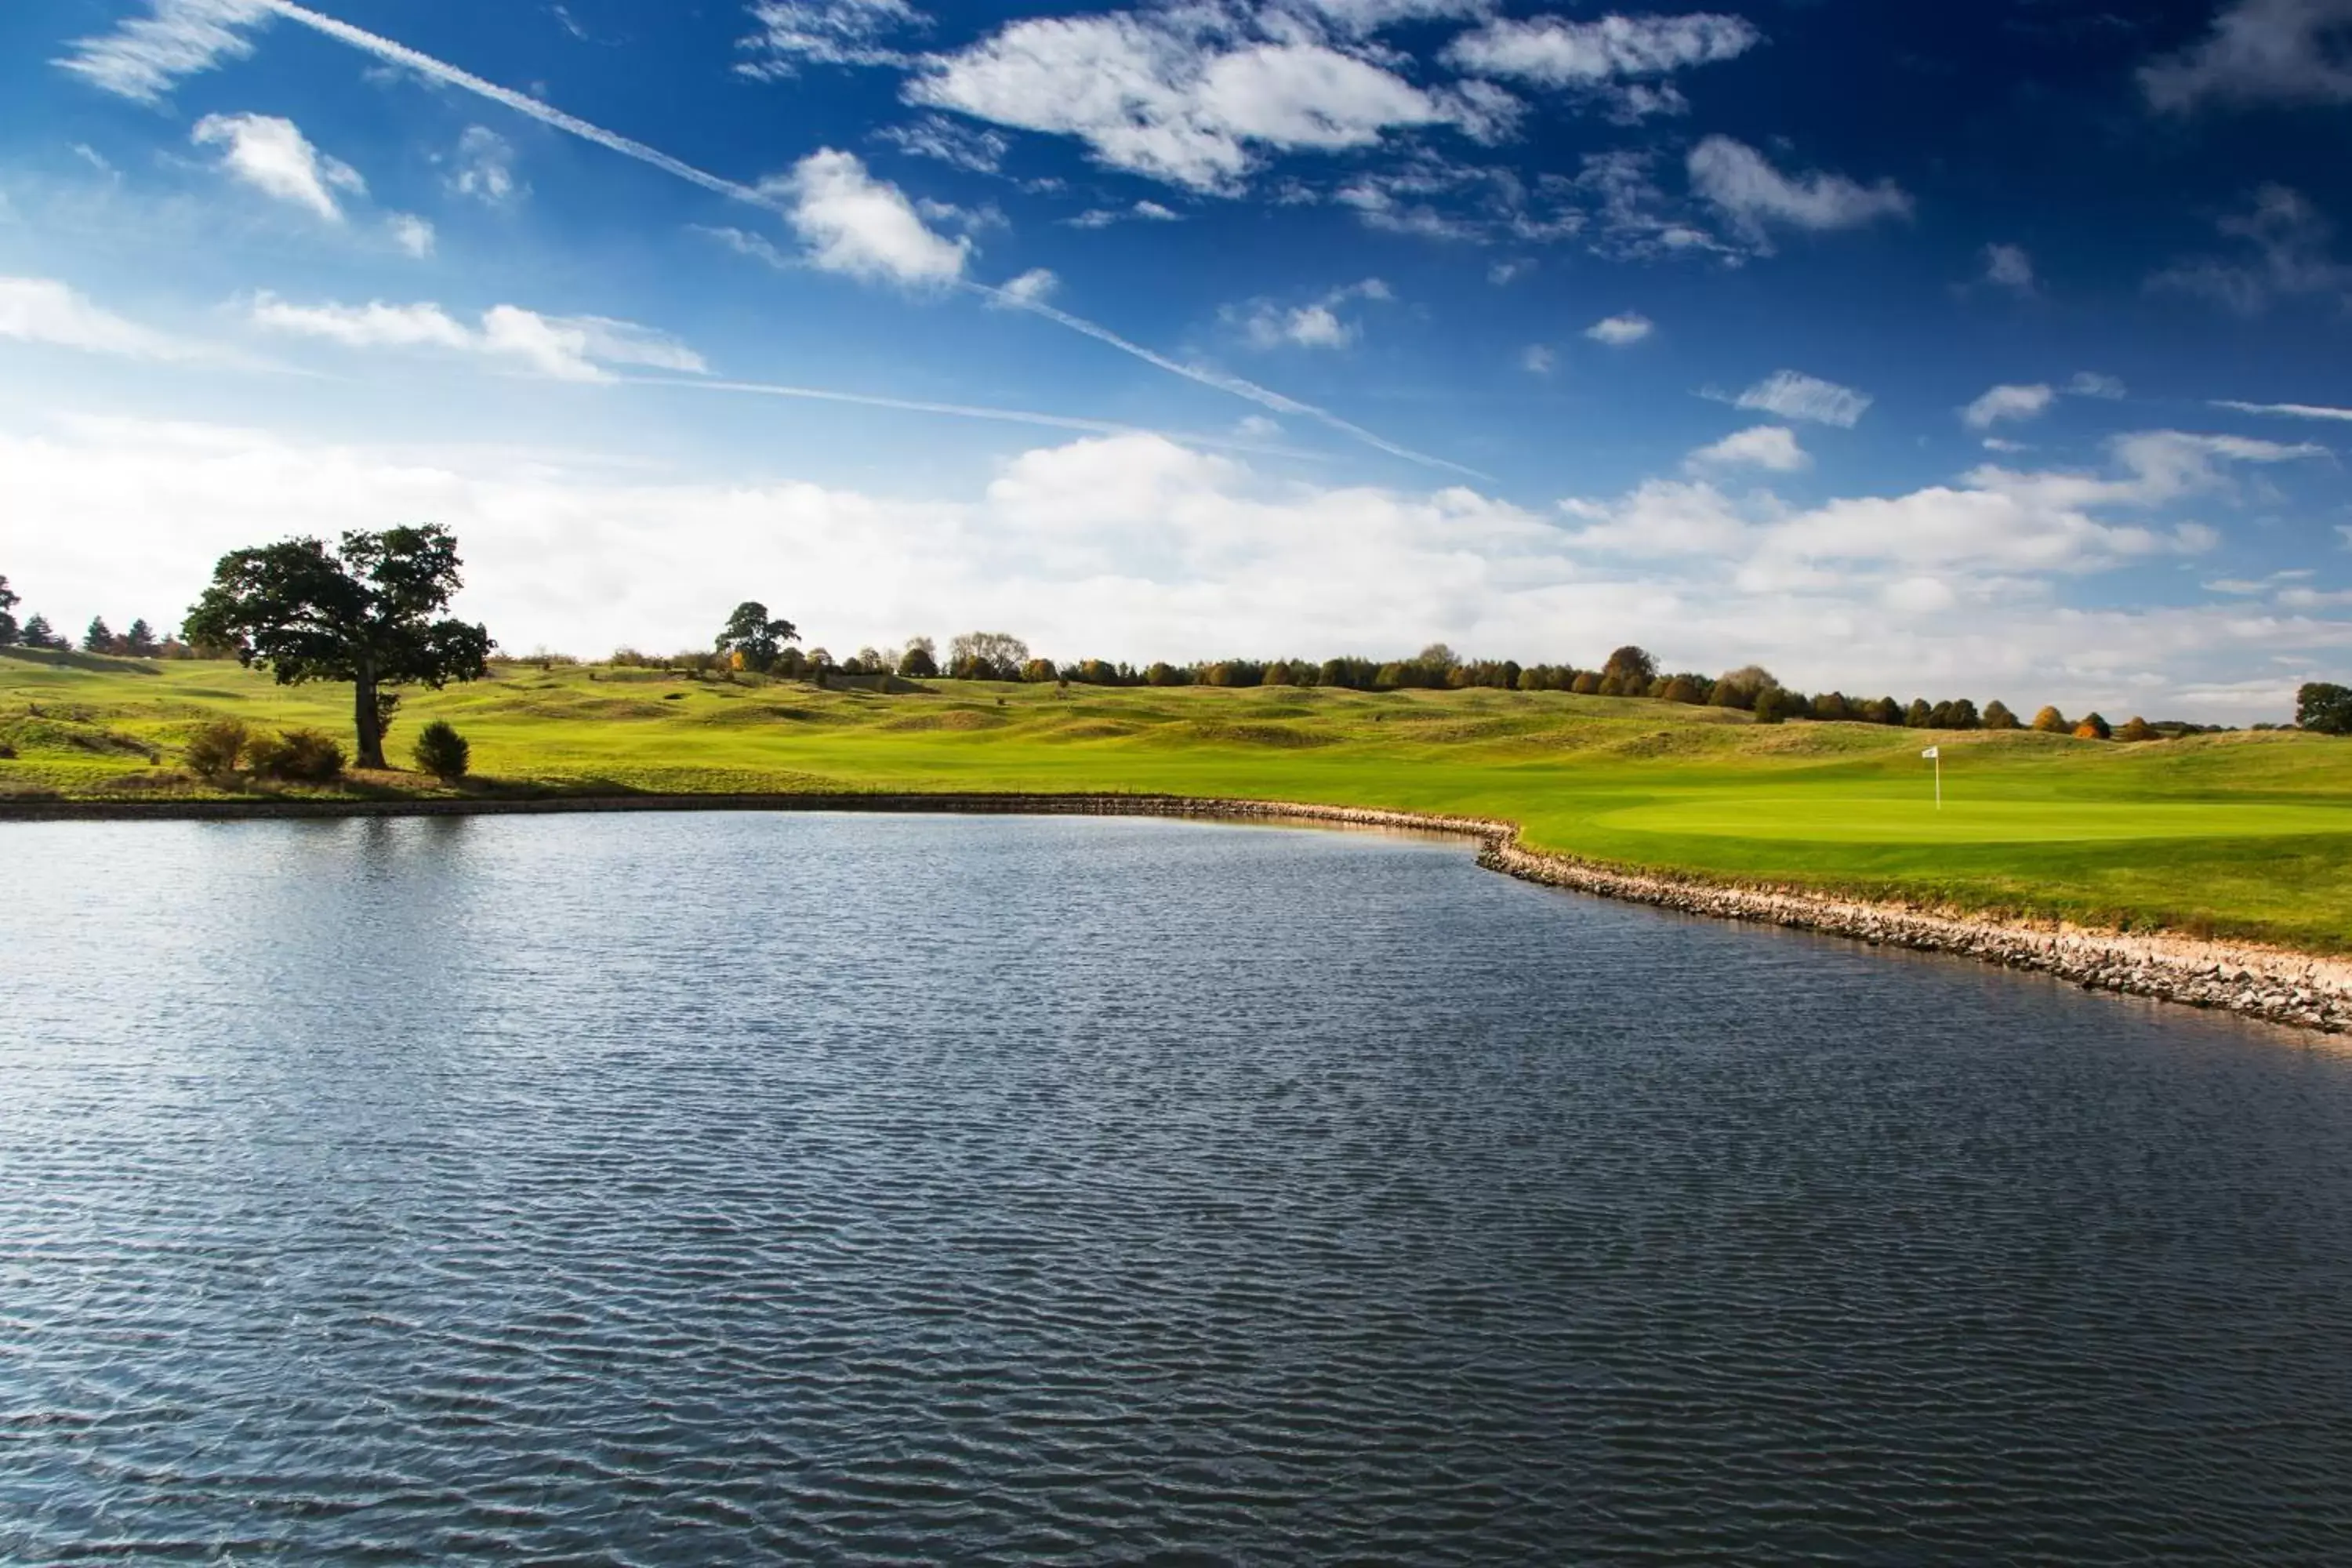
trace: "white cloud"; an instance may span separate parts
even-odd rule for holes
[[[2352,408],[2290,403],[2263,404],[2233,400],[2211,400],[2211,406],[2246,414],[2330,421],[2352,422]]]
[[[1139,200],[1125,209],[1098,208],[1090,209],[1067,221],[1071,226],[1088,229],[1107,227],[1122,221],[1169,222],[1182,222],[1182,215],[1160,204],[1148,200]]]
[[[2207,37],[2187,49],[2141,68],[2138,79],[2150,105],[2159,110],[2184,113],[2210,101],[2242,104],[2267,102],[2352,103],[2352,56],[2345,52],[2345,37],[2352,26],[2352,0],[2235,0],[2220,10]]]
[[[61,605],[179,604],[226,549],[311,531],[324,515],[368,529],[429,515],[459,533],[469,569],[460,610],[513,647],[604,647],[692,644],[748,582],[789,580],[807,634],[835,647],[1002,624],[1055,658],[1187,658],[1234,652],[1392,655],[1436,637],[1498,656],[1592,663],[1617,643],[1642,642],[1676,667],[1725,668],[1755,659],[1806,689],[1920,690],[2084,707],[2243,718],[2284,716],[2296,677],[2274,661],[2352,652],[2352,621],[2240,603],[2129,610],[2075,610],[2052,599],[2052,584],[2141,549],[1993,497],[1990,540],[1948,529],[1954,504],[1931,493],[1886,499],[1892,516],[1838,519],[1810,556],[1780,527],[1811,530],[1830,509],[1789,513],[1761,502],[1737,506],[1706,486],[1655,482],[1615,503],[1578,502],[1548,519],[1461,488],[1424,492],[1286,483],[1148,435],[1083,440],[1022,454],[988,483],[935,495],[845,490],[792,479],[650,483],[595,455],[517,463],[503,450],[373,448],[202,426],[86,419],[37,429],[0,422],[0,510],[55,521],[11,546]],[[1628,549],[1675,529],[1684,548],[1662,569]],[[726,552],[678,550],[679,537],[728,539]],[[2146,541],[2147,556],[2184,547],[2166,530]],[[1913,609],[1937,600],[1940,584],[1965,616]],[[2048,574],[2010,567],[2016,559],[2062,562]],[[1936,524],[1917,549],[1906,524]]]
[[[1699,13],[1676,16],[1628,16],[1612,14],[1591,21],[1572,21],[1555,16],[1488,19],[1482,26],[1458,37],[1443,53],[1446,63],[1476,75],[1505,78],[1538,87],[1599,92],[1621,120],[1686,112],[1688,103],[1672,84],[1652,85],[1631,79],[1665,77],[1687,68],[1737,58],[1764,40],[1761,32],[1737,16]]]
[[[1049,268],[1036,268],[1022,273],[1003,286],[1003,292],[1020,304],[1047,298],[1058,288],[1059,279]]]
[[[1786,426],[1758,426],[1733,434],[1691,453],[1686,464],[1696,467],[1752,466],[1777,472],[1796,472],[1810,466],[1811,457],[1802,449],[1794,432]]]
[[[1624,346],[1638,342],[1650,336],[1654,330],[1654,323],[1641,313],[1629,311],[1611,316],[1596,322],[1582,334],[1591,340],[1612,346]]]
[[[913,286],[951,283],[961,278],[971,247],[967,237],[950,240],[929,228],[898,186],[873,177],[855,154],[825,148],[801,160],[790,175],[771,183],[773,189],[790,202],[790,221],[805,246],[809,262],[821,269],[863,279]]]
[[[1737,407],[1772,414],[1780,417],[1811,421],[1849,429],[1857,424],[1874,400],[1867,394],[1795,371],[1782,369],[1746,390],[1732,400]]]
[[[1353,343],[1360,334],[1360,325],[1339,316],[1338,309],[1355,300],[1387,301],[1393,298],[1387,285],[1377,277],[1333,289],[1314,301],[1293,307],[1283,307],[1262,300],[1243,310],[1228,309],[1224,319],[1240,326],[1252,348],[1265,350],[1287,345],[1312,348],[1344,348]]]
[[[1994,243],[1985,247],[1985,282],[2023,295],[2035,293],[2036,282],[2032,263],[2029,254],[2021,247],[2011,244]]]
[[[750,7],[759,30],[740,41],[739,47],[753,57],[736,68],[744,74],[770,80],[795,75],[801,63],[850,66],[903,65],[909,58],[886,41],[896,36],[926,28],[930,19],[902,0],[759,0]]]
[[[433,224],[423,218],[410,214],[393,214],[386,224],[394,245],[412,258],[423,259],[430,257],[435,250],[436,232]]]
[[[55,63],[105,90],[142,102],[156,103],[179,78],[210,68],[221,60],[248,56],[253,47],[242,30],[268,18],[264,0],[149,0],[149,14],[123,21],[112,33],[78,39],[68,47],[72,52]]]
[[[1242,25],[1243,16],[1203,8],[1140,15],[1132,13],[1020,20],[962,51],[928,58],[906,91],[912,101],[1008,126],[1076,138],[1103,163],[1204,192],[1232,192],[1255,164],[1254,149],[1335,151],[1379,144],[1390,130],[1448,124],[1482,137],[1498,132],[1514,108],[1507,94],[1480,83],[1446,90],[1423,89],[1378,64],[1281,28],[1273,36]]]
[[[1704,140],[1687,155],[1687,170],[1695,193],[1753,232],[1770,223],[1817,231],[1857,227],[1884,217],[1906,217],[1913,208],[1910,197],[1888,179],[1868,187],[1843,175],[1820,172],[1784,175],[1753,148],[1730,138],[1716,134]]]
[[[52,345],[97,353],[144,360],[182,360],[205,357],[205,349],[154,331],[100,307],[62,282],[46,279],[0,276],[0,338]]]
[[[2335,261],[2330,251],[2333,226],[2305,196],[2284,185],[2271,183],[2257,189],[2245,210],[2219,219],[2216,229],[2252,250],[2251,257],[2189,258],[2150,278],[2150,289],[2200,294],[2240,314],[2255,315],[2281,298],[2335,293],[2352,302],[2352,266]]]
[[[1528,345],[1523,352],[1520,358],[1522,368],[1532,374],[1548,375],[1555,369],[1556,358],[1553,349],[1539,343]]]
[[[599,317],[551,317],[503,303],[483,313],[478,329],[465,325],[436,303],[298,306],[264,293],[254,300],[248,314],[255,325],[270,331],[315,338],[358,350],[436,348],[513,362],[554,380],[603,383],[615,379],[604,366],[617,364],[700,374],[709,368],[699,355],[667,335],[635,324]]]
[[[231,175],[272,197],[301,206],[328,221],[341,223],[343,214],[332,192],[364,193],[365,183],[351,166],[320,153],[289,120],[253,114],[214,115],[199,120],[190,138],[195,145],[223,147],[222,168]]]
[[[1982,431],[2004,421],[2028,421],[2047,411],[2056,397],[2050,385],[2037,384],[1996,384],[1961,410],[1962,421],[1971,429]]]
[[[452,191],[495,207],[506,205],[527,193],[514,174],[515,153],[511,145],[502,135],[478,124],[468,128],[459,136],[447,182]]]
[[[1010,147],[1009,140],[995,131],[972,129],[934,114],[909,123],[885,127],[876,132],[877,138],[908,154],[927,158],[977,174],[997,174]]]
[[[2071,395],[2104,400],[2119,400],[2126,396],[2127,389],[2120,379],[2112,375],[2095,372],[2079,372],[2070,381],[2064,390]]]

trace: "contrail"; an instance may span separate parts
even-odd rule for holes
[[[1025,424],[1104,435],[1146,435],[1211,447],[1316,460],[1319,455],[1277,445],[1224,437],[1159,430],[1085,417],[985,405],[974,405],[768,383],[706,378],[625,375],[614,378],[623,384],[644,386],[689,388],[853,405],[1001,422]]]
[[[501,86],[400,43],[288,0],[255,0],[263,9],[376,57],[488,100],[533,120],[730,199],[790,217],[790,206],[764,192],[698,168],[645,143],[588,122],[532,97]],[[1316,405],[1294,399],[1237,376],[1171,359],[1094,322],[1036,300],[1022,298],[994,287],[963,280],[961,286],[1001,304],[1024,310],[1173,374],[1283,414],[1307,417],[1392,457],[1486,480],[1492,475],[1393,443]]]
[[[1381,451],[1422,465],[1444,468],[1482,479],[1493,477],[1473,468],[1401,446],[1326,411],[1222,371],[1175,361],[1124,338],[1106,328],[1038,300],[965,279],[960,285],[1006,307],[1024,310],[1109,345],[1165,371],[1281,413],[1309,417]]]

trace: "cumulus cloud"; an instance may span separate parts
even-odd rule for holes
[[[1727,436],[1692,453],[1685,463],[1697,468],[1749,466],[1778,472],[1794,472],[1809,467],[1811,459],[1800,444],[1794,432],[1786,426],[1757,426]]]
[[[436,243],[436,230],[430,222],[415,215],[394,214],[387,221],[387,227],[395,247],[413,258],[423,259],[433,255]]]
[[[484,126],[470,126],[461,134],[453,156],[447,182],[452,192],[495,207],[506,205],[526,195],[514,172],[515,154],[511,144],[502,136]]]
[[[1591,662],[1616,643],[1643,642],[1677,665],[1718,668],[1757,659],[1801,686],[1952,690],[2113,708],[2126,690],[2185,713],[2277,718],[2294,681],[2273,661],[2352,650],[2352,622],[2239,603],[2126,610],[2071,610],[2049,596],[2064,574],[2183,549],[2172,529],[2150,528],[2147,542],[2081,532],[2040,498],[1953,502],[1930,491],[1883,499],[1892,516],[1732,501],[1705,485],[1657,481],[1622,498],[1538,515],[1464,488],[1422,491],[1283,482],[1146,434],[1074,441],[1013,457],[988,482],[939,495],[857,491],[793,480],[651,483],[588,456],[519,465],[502,451],[327,445],[254,432],[117,420],[37,426],[0,420],[0,482],[12,510],[55,521],[13,546],[63,603],[165,602],[236,545],[315,529],[321,515],[369,529],[430,515],[460,533],[469,566],[463,610],[511,645],[598,649],[693,641],[740,583],[789,577],[812,610],[809,634],[838,647],[978,624],[1006,626],[1057,658],[1181,658],[1256,649],[1316,655],[1404,651],[1433,637],[1501,656]],[[1661,566],[1639,548],[1667,530],[1685,547]],[[1919,615],[1941,583],[1966,615]],[[677,550],[679,536],[728,538],[726,552]],[[1999,527],[1988,537],[1969,531],[1971,504]],[[1936,524],[1916,544],[1906,524]]]
[[[1652,334],[1655,326],[1649,319],[1637,312],[1628,311],[1604,318],[1585,330],[1584,337],[1612,346],[1625,346],[1643,341]]]
[[[759,79],[772,79],[796,75],[802,64],[852,66],[901,65],[909,58],[887,40],[929,27],[929,18],[902,0],[759,0],[750,7],[757,30],[740,41],[739,47],[748,57],[736,69]]]
[[[1731,400],[1737,407],[1772,414],[1780,417],[1811,421],[1849,429],[1857,424],[1874,400],[1869,395],[1793,370],[1781,370],[1753,385]]]
[[[1058,288],[1059,279],[1051,269],[1037,267],[1020,274],[1003,286],[1003,293],[1010,298],[1013,302],[1022,304],[1048,298]]]
[[[148,14],[126,19],[110,33],[78,39],[68,46],[70,52],[54,63],[103,89],[142,102],[155,103],[182,77],[209,69],[220,61],[249,56],[253,47],[244,30],[268,18],[268,11],[262,0],[149,0]]]
[[[1226,321],[1239,326],[1251,347],[1262,350],[1288,346],[1335,349],[1349,346],[1360,336],[1360,324],[1339,315],[1339,309],[1353,300],[1388,301],[1393,295],[1382,279],[1370,278],[1339,288],[1307,303],[1286,308],[1263,300],[1225,312]]]
[[[1859,227],[1884,217],[1906,217],[1912,211],[1912,199],[1889,179],[1867,186],[1843,175],[1822,172],[1783,174],[1755,149],[1727,136],[1716,135],[1704,139],[1690,153],[1685,163],[1694,192],[1752,233],[1772,224],[1815,231]]]
[[[952,283],[961,278],[971,248],[968,237],[949,239],[931,229],[898,186],[872,176],[855,154],[825,148],[801,160],[791,174],[767,186],[788,201],[789,220],[804,245],[809,263],[820,268],[866,279],[915,286]]]
[[[2048,409],[2056,398],[2053,389],[2046,384],[2004,384],[1993,386],[1961,410],[1962,421],[1971,429],[1984,431],[2001,422],[2023,422],[2038,416]]]
[[[482,313],[478,327],[468,327],[434,302],[297,305],[263,293],[252,302],[248,314],[255,326],[278,333],[313,338],[360,350],[435,348],[507,361],[555,380],[604,383],[615,379],[606,366],[617,364],[699,374],[709,368],[698,354],[666,334],[628,322],[598,317],[551,317],[510,305],[499,304]]]
[[[2021,295],[2035,293],[2036,280],[2032,263],[2028,251],[2013,244],[1988,244],[1984,250],[1985,269],[1984,281]]]
[[[2352,52],[2346,44],[2352,32],[2352,0],[2236,0],[2219,11],[2207,36],[2182,52],[2152,62],[2139,70],[2139,83],[2150,105],[2159,110],[2183,114],[2209,102],[2243,105],[2268,102],[2325,104],[2352,102]]]
[[[365,183],[352,167],[320,152],[290,120],[253,114],[211,115],[199,120],[190,137],[194,145],[222,147],[221,167],[234,177],[273,197],[300,206],[331,222],[341,223],[343,215],[333,193],[363,194]]]
[[[1586,22],[1550,16],[1518,19],[1496,17],[1457,37],[1443,53],[1446,62],[1465,72],[1510,79],[1537,87],[1598,94],[1622,121],[1687,111],[1687,102],[1674,85],[1642,80],[1738,58],[1763,41],[1763,34],[1738,16],[1697,13],[1675,16],[1607,16]]]
[[[202,347],[157,331],[100,307],[62,282],[49,279],[0,276],[0,338],[141,360],[185,360],[206,356]]]
[[[1446,90],[1423,89],[1379,64],[1290,30],[1272,37],[1237,26],[1232,15],[1205,9],[1024,19],[959,52],[928,58],[906,90],[911,101],[1007,126],[1076,138],[1102,163],[1203,192],[1231,193],[1255,165],[1258,149],[1331,152],[1379,144],[1391,130],[1449,124],[1478,136],[1496,134],[1514,108],[1507,94],[1481,83]]]

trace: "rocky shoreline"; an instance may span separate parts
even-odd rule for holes
[[[1128,815],[1307,823],[1465,836],[1478,840],[1480,865],[1525,880],[1707,917],[1761,922],[2047,973],[2089,989],[2154,998],[2328,1033],[2352,1033],[2352,962],[2255,944],[2023,922],[1771,887],[1626,868],[1521,847],[1518,826],[1507,821],[1301,803],[1139,795],[844,793],[800,795],[613,796],[519,799],[450,797],[380,801],[130,802],[19,801],[0,803],[0,820],[184,820],[706,810],[811,810],[1027,815]]]

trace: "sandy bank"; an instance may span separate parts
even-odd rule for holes
[[[164,802],[0,801],[0,820],[160,820],[546,814],[586,812],[731,810],[1147,816],[1323,823],[1460,835],[1478,840],[1480,864],[1522,879],[1694,914],[1768,923],[2045,973],[2085,987],[2207,1007],[2326,1032],[2352,1033],[2352,962],[2254,944],[2003,921],[1977,915],[1604,865],[1519,847],[1517,826],[1504,821],[1297,803],[1143,795],[1034,795],[928,793],[826,793],[803,795],[659,795],[530,799],[445,798],[371,801]]]

